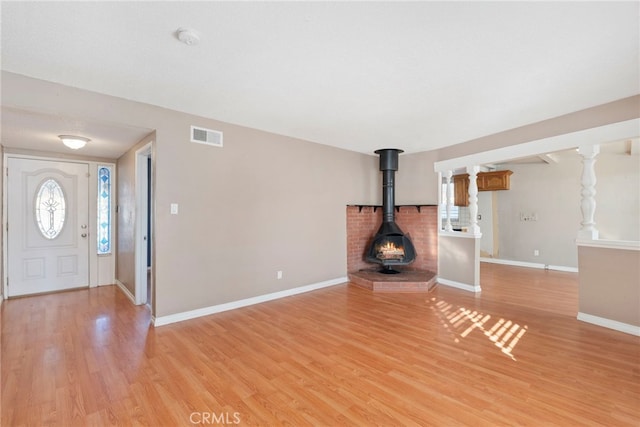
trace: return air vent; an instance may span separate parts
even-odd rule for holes
[[[191,126],[191,142],[209,145],[217,147],[223,147],[223,133],[219,131],[212,130],[195,126]]]

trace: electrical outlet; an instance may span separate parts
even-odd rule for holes
[[[283,276],[283,272],[281,271],[277,271],[277,279],[282,279]]]
[[[539,251],[540,250],[536,249],[534,251],[534,256],[539,256]]]

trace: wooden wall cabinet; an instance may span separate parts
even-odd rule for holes
[[[468,187],[469,179],[468,181],[469,174],[462,174],[453,176],[454,191],[454,206],[468,206],[469,202],[468,191]]]
[[[508,170],[502,171],[483,172],[479,173],[477,178],[478,188],[479,191],[486,191],[509,190],[510,186],[510,177],[513,172]]]
[[[509,170],[501,170],[503,171],[481,172],[477,174],[477,179],[478,191],[488,191],[509,190],[510,186],[510,177],[513,172]],[[454,193],[454,206],[468,206],[469,204],[468,192],[469,176],[468,174],[453,175]]]

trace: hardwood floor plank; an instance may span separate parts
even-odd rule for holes
[[[345,284],[158,328],[150,327],[150,315],[144,307],[136,307],[114,286],[4,301],[1,314],[1,426],[59,426],[114,425],[175,426],[240,421],[240,425],[344,426],[634,426],[640,426],[640,338],[577,321],[577,274],[482,263],[481,272],[482,293],[478,295],[440,285],[427,294],[378,294]]]

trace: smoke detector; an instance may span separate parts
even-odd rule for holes
[[[176,31],[176,35],[179,40],[189,46],[196,45],[200,42],[200,36],[195,30],[187,28],[180,28]]]

